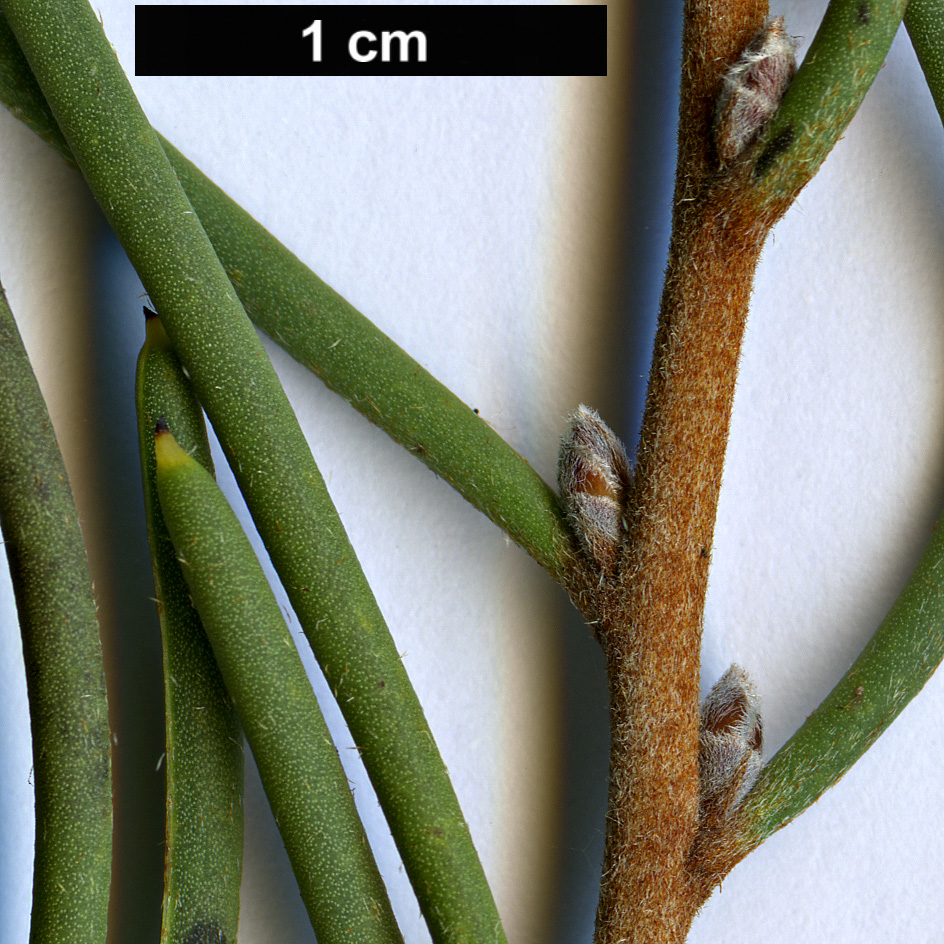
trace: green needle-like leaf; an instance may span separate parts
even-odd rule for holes
[[[490,426],[304,264],[160,135],[164,150],[250,318],[280,346],[459,491],[471,504],[485,513],[559,580],[564,572],[570,540],[555,494],[527,463]],[[4,17],[0,15],[0,100],[72,164],[76,162]]]
[[[495,430],[304,264],[163,138],[163,147],[252,321],[279,345],[441,477],[503,529],[558,580],[564,572],[569,538],[555,494],[530,466]]]
[[[910,0],[904,17],[904,21],[939,114],[944,123],[944,0]]]
[[[831,0],[820,26],[777,112],[765,133],[753,168],[762,194],[777,205],[787,205],[813,176],[852,118],[884,62],[905,10],[908,0]]]
[[[36,838],[30,944],[104,944],[111,878],[112,814],[109,729],[103,663],[95,605],[85,549],[72,494],[47,410],[4,293],[0,286],[0,521],[13,583],[22,634],[33,743],[33,780],[36,792]],[[23,850],[24,869],[29,855]]]
[[[790,740],[764,768],[739,813],[738,835],[747,852],[808,807],[858,760],[922,688],[944,658],[944,519],[938,521],[924,555],[892,608],[853,666]]]
[[[237,940],[243,848],[243,767],[242,734],[201,622],[194,608],[159,508],[154,449],[154,426],[161,416],[172,425],[182,446],[206,469],[212,470],[202,411],[158,318],[150,317],[137,367],[136,402],[146,515],[160,620],[164,666],[167,802],[165,886],[161,944],[190,944],[197,940],[211,940],[219,944],[232,944]]]
[[[181,563],[181,567],[250,744],[316,935],[320,944],[402,944],[387,895],[363,831],[343,769],[299,655],[267,579],[238,520],[209,472],[179,446],[165,425],[155,437],[157,485],[161,510]]]
[[[275,372],[161,146],[139,106],[92,9],[82,0],[7,0],[1,5],[85,176],[159,311],[165,328],[222,443],[266,547],[359,748],[435,941],[504,941],[499,917],[447,774],[403,665]]]

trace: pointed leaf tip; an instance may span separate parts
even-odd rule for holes
[[[177,442],[167,425],[163,417],[156,422],[154,445],[158,474],[163,470],[189,463],[199,465]]]

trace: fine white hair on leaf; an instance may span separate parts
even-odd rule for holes
[[[712,689],[702,705],[700,730],[699,763],[701,783],[701,805],[703,818],[716,814],[728,815],[736,809],[755,781],[762,767],[763,732],[759,700],[755,687],[746,672],[739,666],[733,664]]]
[[[581,404],[569,418],[567,429],[562,439],[558,463],[558,481],[563,505],[582,548],[590,558],[602,568],[607,569],[615,564],[626,532],[625,509],[631,478],[628,459],[623,445],[595,411]]]
[[[780,17],[766,19],[763,27],[754,35],[740,56],[729,68],[724,78],[716,109],[714,135],[718,159],[722,165],[728,165],[752,143],[777,110],[796,69],[795,51],[798,42],[784,31],[784,19]]]

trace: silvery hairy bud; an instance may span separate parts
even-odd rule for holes
[[[736,809],[755,781],[763,765],[762,757],[763,737],[759,700],[753,684],[745,671],[733,664],[711,690],[703,704],[701,713],[699,763],[701,786],[701,806],[703,818],[720,813],[726,816]]]
[[[777,110],[796,69],[795,53],[797,42],[783,30],[783,16],[768,20],[747,45],[741,55],[729,68],[724,78],[722,91],[718,100],[715,121],[715,143],[721,165],[729,164],[756,139],[761,130]]]
[[[570,416],[567,430],[562,440],[558,464],[558,480],[562,500],[566,513],[582,547],[589,557],[602,568],[609,569],[615,564],[626,533],[625,509],[631,480],[629,465],[623,444],[593,410],[582,405]]]

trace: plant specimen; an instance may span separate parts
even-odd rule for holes
[[[462,407],[375,334],[354,334],[346,305],[329,293],[318,296],[331,318],[319,320],[312,352],[303,348],[309,337],[291,327],[278,288],[306,297],[300,263],[266,259],[267,274],[249,271],[252,226],[213,225],[216,198],[196,173],[172,156],[197,215],[214,241],[210,250],[181,198],[160,192],[161,149],[135,117],[135,147],[128,150],[123,122],[102,120],[116,78],[96,60],[83,102],[73,102],[69,58],[45,60],[47,46],[31,24],[39,9],[10,2],[5,9],[87,177],[131,255],[235,467],[251,503],[287,489],[283,479],[274,489],[275,453],[243,453],[243,440],[267,426],[277,448],[311,488],[322,489],[304,457],[304,444],[281,405],[262,417],[246,411],[260,397],[281,398],[270,377],[235,368],[224,338],[239,334],[250,352],[251,334],[238,320],[231,284],[265,329],[490,516],[566,586],[604,644],[613,701],[614,780],[598,939],[679,940],[704,898],[742,854],[810,802],[872,739],[921,682],[915,669],[872,649],[873,662],[900,675],[882,680],[870,670],[848,678],[794,746],[754,778],[759,734],[752,686],[735,671],[699,723],[699,643],[727,426],[753,270],[767,234],[834,142],[878,70],[904,5],[832,3],[822,31],[770,125],[754,125],[772,109],[756,107],[757,70],[775,64],[763,95],[775,97],[792,71],[782,23],[757,4],[686,5],[676,220],[649,404],[633,475],[596,417],[586,411],[572,420],[563,466],[574,460],[585,468],[564,475],[566,515],[554,496],[468,407]],[[260,528],[308,636],[325,617],[300,615],[311,578],[293,568],[288,520],[277,517]],[[883,639],[914,655],[914,632],[932,641],[939,618],[927,589],[936,565],[932,557],[911,584],[912,615],[904,614],[903,645],[891,624]],[[83,138],[83,111],[102,108],[98,132]],[[377,384],[368,372],[371,357],[392,366]],[[161,220],[129,210],[132,190]],[[136,171],[110,166],[126,153],[143,162]],[[915,9],[934,25],[937,7],[921,3]],[[837,729],[851,737],[833,756]],[[162,244],[163,224],[181,231]],[[604,520],[585,508],[602,500]],[[317,505],[298,486],[302,507]],[[713,736],[735,748],[707,747]],[[340,697],[343,674],[330,681]],[[200,315],[175,315],[191,304]],[[182,266],[180,251],[201,277]],[[327,573],[327,554],[314,573]]]

